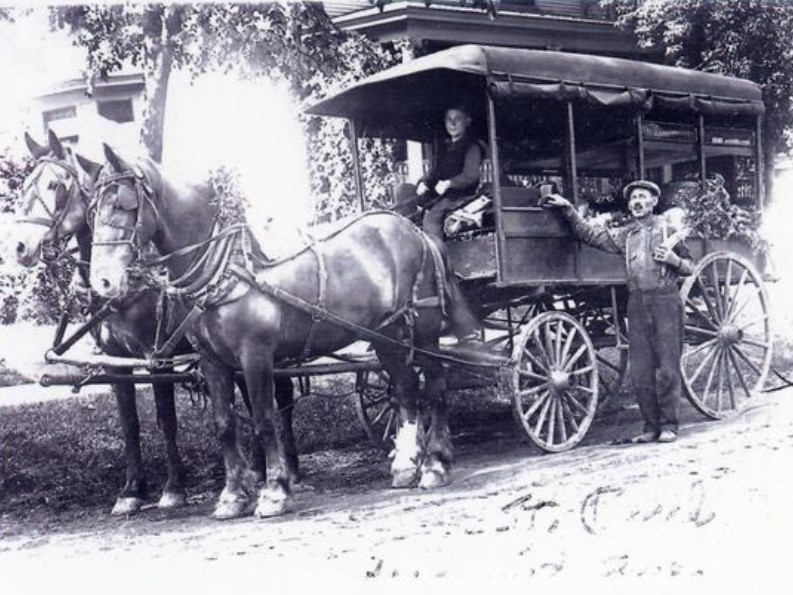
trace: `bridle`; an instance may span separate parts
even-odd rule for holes
[[[48,163],[56,166],[67,173],[72,182],[71,188],[67,190],[68,194],[65,204],[59,208],[57,202],[52,210],[43,199],[37,187],[32,195],[45,212],[46,216],[24,216],[18,217],[17,221],[47,227],[49,231],[45,235],[41,243],[41,258],[46,262],[56,261],[72,234],[59,236],[58,231],[79,195],[84,204],[87,194],[81,186],[76,169],[64,161],[49,157],[40,157],[37,165],[42,165]],[[23,190],[23,195],[27,195],[32,186],[36,185],[44,170],[40,169],[34,178],[30,179]],[[59,182],[66,190],[66,182],[59,178]]]
[[[120,224],[105,220],[100,223],[105,226],[130,232],[128,236],[117,239],[99,240],[94,236],[93,246],[129,246],[134,256],[131,265],[140,263],[145,265],[143,257],[144,245],[141,232],[144,220],[142,215],[143,205],[148,204],[154,215],[154,221],[159,221],[159,211],[155,202],[153,189],[141,171],[130,170],[125,172],[107,174],[99,180],[94,194],[94,198],[88,208],[88,224],[93,228],[95,218],[99,213],[98,209],[108,195],[108,191],[115,186],[119,189],[116,193],[116,202],[119,208],[126,211],[137,211],[135,224],[131,226]],[[128,196],[123,202],[119,193],[128,191],[128,187],[120,183],[125,181],[132,181],[134,190],[133,203]]]

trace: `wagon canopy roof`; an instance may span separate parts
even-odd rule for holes
[[[645,111],[657,107],[697,113],[731,116],[752,116],[764,113],[761,88],[751,81],[720,75],[617,58],[536,50],[464,45],[425,56],[383,71],[367,78],[309,108],[309,114],[351,118],[366,128],[388,128],[385,123],[414,123],[428,117],[434,117],[455,101],[480,97],[485,87],[497,98],[530,98],[583,101],[597,105],[631,107]]]

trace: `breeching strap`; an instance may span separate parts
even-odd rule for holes
[[[321,309],[314,305],[272,284],[261,278],[257,279],[247,270],[234,263],[229,263],[229,271],[250,286],[301,311],[355,333],[362,338],[373,342],[386,343],[424,355],[450,362],[465,365],[488,368],[500,368],[502,364],[468,361],[438,352],[415,347],[354,323],[325,309]]]

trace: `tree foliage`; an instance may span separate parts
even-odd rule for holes
[[[789,148],[790,132],[793,127],[793,48],[790,41],[793,37],[793,4],[787,0],[602,0],[601,4],[606,8],[614,11],[618,18],[618,25],[634,32],[642,47],[663,47],[667,63],[689,68],[746,78],[762,85],[767,111],[764,126],[764,134],[767,150],[767,163],[777,153]]]
[[[68,29],[77,44],[88,49],[89,78],[104,77],[128,64],[141,69],[144,75],[146,95],[141,138],[151,157],[161,161],[165,109],[169,76],[174,69],[190,72],[195,77],[207,72],[235,73],[246,78],[267,77],[284,82],[299,100],[308,103],[343,84],[393,64],[393,57],[361,36],[341,31],[333,25],[319,2],[270,2],[257,4],[147,4],[58,6],[51,10],[52,26]],[[317,203],[338,213],[350,211],[351,180],[349,151],[340,151],[339,125],[305,121],[313,188],[318,194]],[[389,151],[382,147],[375,152],[377,162],[363,171],[375,201],[383,199],[384,186],[372,177],[388,167]]]

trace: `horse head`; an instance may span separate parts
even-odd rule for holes
[[[26,132],[25,139],[31,154],[36,160],[34,168],[24,181],[23,185],[20,214],[17,220],[19,224],[19,239],[16,246],[16,261],[25,266],[33,266],[40,258],[50,262],[58,257],[67,241],[72,235],[87,231],[86,213],[87,209],[87,197],[91,190],[91,175],[84,176],[77,162],[79,160],[84,169],[98,168],[98,165],[64,147],[54,133],[50,130],[47,145],[39,145]]]
[[[141,165],[129,163],[108,146],[104,145],[106,162],[97,179],[88,216],[93,232],[90,284],[100,296],[107,298],[123,297],[129,292],[130,268],[141,260],[144,248],[152,239],[158,229],[158,209],[155,203],[155,195],[150,182]]]

